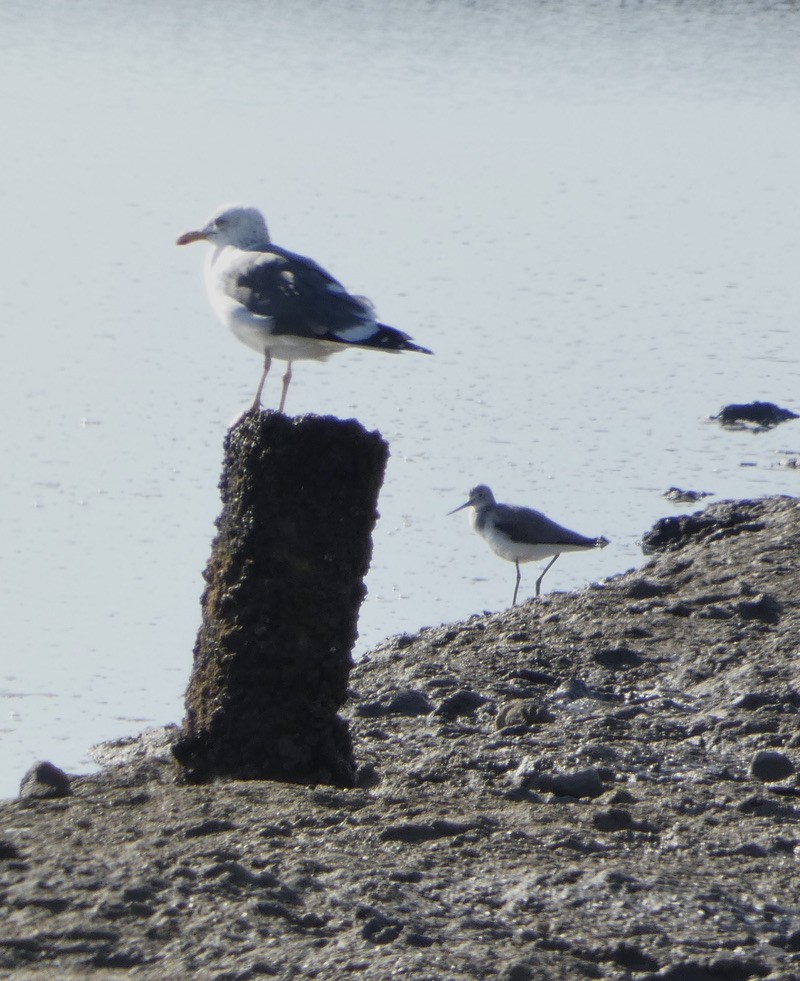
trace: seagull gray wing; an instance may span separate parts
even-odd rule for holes
[[[579,547],[593,547],[597,541],[570,530],[556,523],[540,512],[530,508],[508,505],[498,505],[494,514],[494,525],[497,530],[507,535],[514,541],[546,545],[558,545]]]
[[[341,284],[314,261],[279,248],[272,246],[261,251],[248,253],[231,273],[225,288],[229,295],[255,314],[270,318],[273,322],[273,335],[289,334],[343,343],[367,343],[380,329],[371,306],[365,299],[349,294]]]

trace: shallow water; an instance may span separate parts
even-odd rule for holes
[[[0,327],[4,460],[0,486],[0,577],[6,612],[0,668],[0,795],[11,795],[29,763],[44,757],[68,769],[87,769],[90,743],[180,718],[214,517],[223,432],[253,396],[259,359],[215,324],[200,282],[203,247],[176,249],[173,240],[222,202],[239,199],[263,207],[277,242],[318,259],[354,291],[369,294],[383,319],[436,350],[435,358],[345,352],[324,365],[298,364],[287,409],[355,417],[389,438],[391,450],[357,655],[392,634],[508,605],[515,573],[470,532],[463,516],[444,517],[478,481],[492,484],[498,499],[535,506],[578,531],[612,539],[601,553],[562,557],[545,578],[546,589],[569,589],[641,562],[637,540],[656,518],[675,510],[661,495],[672,485],[715,492],[716,498],[797,492],[799,473],[778,464],[800,448],[797,422],[762,435],[723,432],[706,418],[727,402],[764,398],[797,410],[798,233],[800,153],[800,12],[793,4],[533,4],[259,2],[170,4],[5,3],[0,8],[0,127],[6,138],[0,165],[4,234]],[[520,595],[530,595],[537,569],[526,567]],[[278,376],[268,383],[264,404],[277,405]]]

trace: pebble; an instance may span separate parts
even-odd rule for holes
[[[482,705],[490,701],[488,698],[470,689],[462,689],[444,699],[436,710],[436,714],[445,718],[453,718],[464,715],[469,715]]]
[[[414,689],[406,689],[395,694],[389,702],[386,709],[389,714],[397,714],[413,716],[430,714],[433,710],[433,705],[424,692]]]
[[[594,765],[581,770],[574,770],[562,773],[537,773],[527,762],[521,765],[515,772],[512,778],[515,789],[530,789],[541,790],[559,797],[599,797],[605,789],[599,770]]]
[[[517,699],[504,704],[498,712],[496,719],[496,729],[502,729],[512,727],[528,728],[532,725],[549,723],[555,720],[555,715],[534,699]]]
[[[776,750],[763,750],[754,754],[750,766],[750,772],[751,776],[763,782],[781,781],[793,775],[796,771],[794,764],[784,753]]]
[[[19,794],[20,798],[38,798],[42,799],[59,798],[71,795],[72,791],[69,776],[53,764],[47,761],[43,761],[36,764],[28,770],[22,779]]]

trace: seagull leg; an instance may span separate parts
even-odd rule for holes
[[[265,353],[263,370],[257,389],[251,410],[257,412],[260,410],[262,392],[265,381],[266,378],[271,365],[271,356],[269,350],[266,350]]]
[[[282,392],[278,413],[283,413],[287,393],[289,384],[292,377],[292,363],[290,360],[287,364],[287,369],[282,380]]]
[[[520,582],[521,577],[521,573],[518,560],[515,560],[516,572],[516,581],[514,593],[512,602],[512,606],[516,605],[518,590]]]
[[[557,553],[551,560],[547,565],[541,574],[536,581],[536,597],[539,597],[541,584],[543,578],[546,573],[551,567],[559,556],[560,553]]]

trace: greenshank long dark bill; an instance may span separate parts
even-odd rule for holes
[[[454,513],[468,507],[473,509],[470,515],[470,523],[474,530],[483,537],[493,551],[499,556],[516,564],[516,581],[512,604],[516,604],[521,575],[519,563],[553,557],[536,581],[536,597],[540,595],[541,582],[547,572],[562,552],[581,551],[604,547],[609,543],[605,537],[589,538],[563,527],[536,510],[524,507],[497,503],[490,488],[485,485],[479,485],[471,489],[468,501],[448,513]]]
[[[252,407],[259,410],[263,386],[273,358],[289,362],[283,378],[279,412],[283,412],[294,360],[325,360],[332,354],[352,346],[392,352],[409,351],[431,354],[429,350],[414,343],[406,333],[378,322],[372,305],[366,297],[352,295],[316,262],[272,244],[263,215],[256,208],[232,204],[218,209],[201,229],[180,235],[177,245],[206,240],[212,246],[205,261],[205,283],[210,303],[220,321],[242,342],[260,353],[265,362]]]

